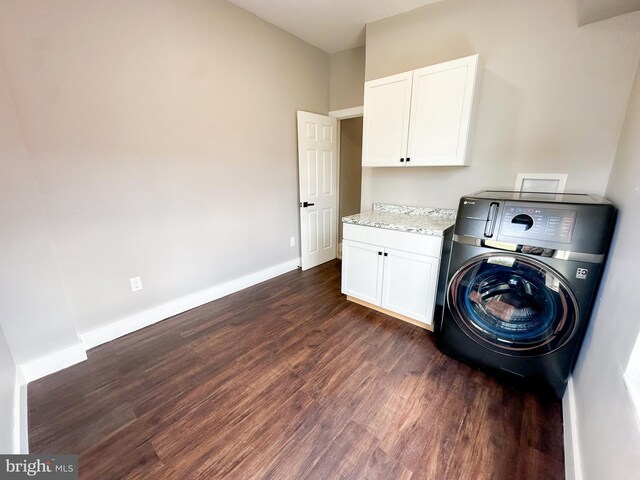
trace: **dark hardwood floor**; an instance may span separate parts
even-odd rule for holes
[[[30,447],[33,453],[79,453],[81,479],[190,479],[194,478],[269,479],[555,479],[564,478],[561,403],[515,390],[441,354],[434,346],[431,335],[421,329],[347,301],[340,291],[340,262],[334,261],[306,272],[295,271],[185,313],[91,350],[87,361],[28,385]]]

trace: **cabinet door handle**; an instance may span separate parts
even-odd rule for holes
[[[382,252],[380,251],[378,251],[378,255],[382,255]]]
[[[410,157],[407,157],[406,160],[407,163],[410,162]]]
[[[404,162],[406,160],[404,158],[400,158],[400,162]]]
[[[389,255],[388,254],[386,251],[384,254],[385,257]]]

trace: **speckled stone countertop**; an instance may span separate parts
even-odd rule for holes
[[[457,211],[454,209],[432,208],[374,203],[373,210],[341,218],[343,222],[347,223],[427,235],[436,236],[444,236],[445,232],[454,225]]]

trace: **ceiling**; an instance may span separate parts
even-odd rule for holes
[[[310,2],[299,0],[229,0],[234,4],[285,30],[328,53],[333,53],[365,44],[364,28],[367,23],[406,12],[428,4],[435,3],[442,0],[319,0]]]
[[[365,24],[402,13],[443,0],[317,0],[310,2],[302,0],[229,0],[234,4],[277,26],[328,53],[333,53],[365,44]],[[584,25],[625,13],[640,9],[640,0],[577,0],[577,17],[578,25]]]
[[[580,0],[578,6],[578,25],[583,25],[606,19],[618,15],[631,12],[636,10],[640,10],[640,0]]]

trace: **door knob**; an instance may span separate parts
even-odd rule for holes
[[[305,208],[310,206],[314,206],[315,205],[314,203],[310,203],[305,201],[300,204],[301,207]]]

